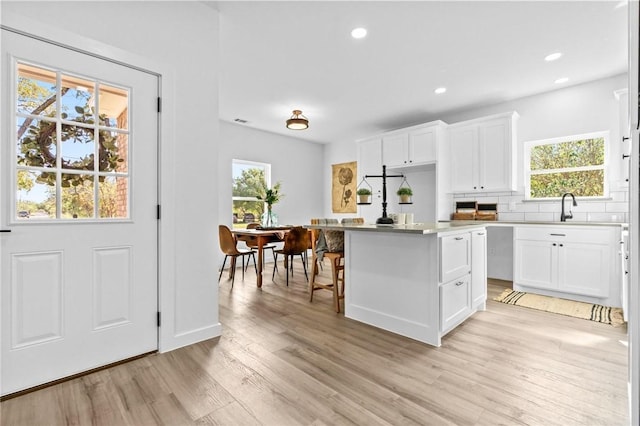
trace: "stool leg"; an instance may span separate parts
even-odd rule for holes
[[[315,286],[315,278],[317,274],[318,276],[318,264],[317,259],[314,255],[312,261],[313,262],[312,266],[311,277],[309,280],[309,285],[310,297],[309,301],[312,303]]]
[[[339,262],[339,258],[337,259],[333,259],[331,263],[332,263],[333,290],[334,307],[336,312],[338,313],[340,312],[340,308],[338,294],[338,269],[336,263]]]

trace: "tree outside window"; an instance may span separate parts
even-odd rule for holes
[[[540,141],[529,142],[525,144],[525,183],[527,199],[551,199],[560,198],[565,192],[570,192],[579,197],[604,197],[608,195],[607,174],[607,161],[608,131],[583,135]]]

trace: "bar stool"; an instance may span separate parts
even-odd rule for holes
[[[344,274],[344,253],[343,244],[337,244],[332,249],[336,251],[327,251],[323,252],[322,256],[328,258],[331,264],[331,271],[332,283],[325,283],[316,281],[319,271],[319,260],[316,250],[318,246],[318,239],[326,239],[328,234],[330,239],[340,240],[340,234],[342,234],[342,242],[345,234],[341,231],[323,231],[316,229],[312,229],[312,266],[311,277],[309,280],[310,302],[312,302],[314,293],[317,290],[323,289],[332,291],[334,307],[336,313],[340,313],[340,300],[344,298],[345,285]],[[327,244],[328,249],[332,244]],[[326,244],[321,241],[321,245]]]

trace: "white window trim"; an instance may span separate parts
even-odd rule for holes
[[[588,197],[582,196],[575,198],[586,200],[600,200],[609,199],[609,165],[610,135],[610,131],[599,131],[587,133],[540,140],[530,141],[524,142],[524,165],[523,169],[524,173],[525,201],[535,201],[539,202],[548,201],[556,201],[561,199],[561,197],[551,197],[539,198],[531,197],[531,192],[530,179],[532,175],[572,171],[595,170],[604,170],[603,195],[601,196]],[[543,171],[530,171],[530,155],[531,149],[535,146],[555,144],[563,142],[586,139],[593,139],[595,138],[603,138],[605,146],[604,161],[604,165],[592,166],[586,166],[570,168],[550,169],[546,169]]]

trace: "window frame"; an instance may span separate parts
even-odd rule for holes
[[[50,224],[132,222],[132,158],[131,104],[132,88],[110,82],[106,80],[60,68],[46,65],[33,61],[13,57],[11,68],[11,85],[12,95],[10,140],[11,140],[11,181],[9,223],[15,225],[42,223]],[[61,130],[64,125],[76,126],[80,128],[93,130],[95,136],[102,130],[127,136],[126,153],[127,171],[100,171],[99,161],[95,161],[93,170],[79,170],[63,167],[61,162],[64,154],[62,146]],[[21,119],[30,119],[48,122],[56,124],[56,167],[25,166],[17,164],[18,154],[17,122]],[[18,181],[17,176],[19,171],[55,173],[56,177],[55,189],[56,217],[32,218],[26,221],[19,218],[18,205],[19,200],[17,187]],[[55,75],[55,87],[56,99],[54,104],[56,111],[55,118],[18,111],[18,79],[20,66],[35,67]],[[96,98],[93,104],[95,108],[95,122],[91,124],[81,123],[61,117],[63,112],[61,94],[63,83],[63,77],[82,79],[93,84],[92,90]],[[92,177],[93,213],[92,217],[63,217],[63,188],[61,184],[62,174],[75,175],[88,175]],[[100,101],[98,95],[104,86],[116,88],[127,93],[126,128],[113,127],[101,124],[97,118],[100,113]],[[100,178],[123,178],[127,180],[126,208],[127,215],[120,217],[100,217]],[[93,152],[94,158],[100,158],[98,137],[95,138]]]
[[[235,201],[251,201],[258,202],[262,201],[256,197],[238,196],[233,196],[233,191],[234,173],[235,165],[239,165],[250,166],[253,168],[260,168],[264,170],[264,174],[267,187],[270,188],[271,186],[271,164],[269,163],[260,162],[249,160],[235,159],[235,157],[232,161],[232,174],[231,172],[232,184],[231,188],[232,192],[231,200],[232,204],[231,214],[233,219],[233,208]],[[232,220],[232,228],[235,228],[235,224]],[[265,209],[266,211],[266,203],[262,203],[265,204]]]
[[[524,166],[523,170],[524,180],[524,199],[527,201],[534,201],[539,202],[560,200],[562,196],[538,198],[531,196],[531,175],[596,170],[603,170],[603,194],[598,196],[576,196],[576,198],[588,200],[609,199],[609,169],[610,131],[606,131],[598,131],[581,134],[558,137],[547,139],[530,141],[524,142]],[[559,144],[565,142],[570,142],[587,139],[595,139],[601,137],[604,141],[604,160],[603,165],[591,166],[569,167],[554,169],[543,169],[548,173],[540,173],[532,172],[531,167],[531,150],[536,146]]]

